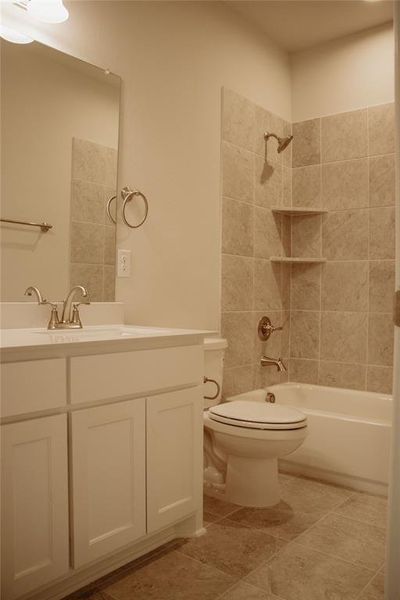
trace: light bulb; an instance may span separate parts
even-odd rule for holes
[[[43,22],[50,23],[60,23],[65,21],[68,19],[69,15],[68,11],[63,4],[62,0],[30,0],[28,5],[27,10],[30,15]]]
[[[27,44],[33,42],[33,38],[25,34],[13,29],[1,24],[0,27],[0,37],[10,42],[20,44]]]

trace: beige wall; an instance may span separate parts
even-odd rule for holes
[[[43,26],[36,32],[38,39],[81,58],[111,69],[122,77],[123,87],[119,184],[136,186],[149,196],[150,213],[147,225],[135,232],[120,228],[118,246],[132,250],[132,278],[117,281],[117,298],[127,303],[129,321],[146,324],[218,328],[220,292],[220,134],[221,86],[226,85],[245,95],[255,102],[266,105],[282,117],[290,118],[290,74],[287,56],[253,28],[221,3],[195,2],[158,3],[140,2],[69,2],[70,18],[65,24],[49,27]]]
[[[24,299],[24,291],[28,285],[38,286],[46,297],[53,300],[64,298],[69,286],[71,174],[72,140],[74,136],[91,140],[114,148],[118,145],[119,88],[105,83],[97,75],[77,66],[77,61],[70,62],[55,52],[33,46],[22,46],[1,42],[2,62],[1,130],[2,140],[2,217],[21,220],[46,221],[54,226],[47,234],[28,227],[3,225],[1,229],[1,262],[2,266],[1,301],[19,301]]]
[[[385,103],[394,101],[394,45],[393,28],[391,24],[382,26],[349,36],[291,55],[292,83],[292,121],[298,121]]]

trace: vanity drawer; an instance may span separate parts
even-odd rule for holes
[[[184,385],[197,385],[202,382],[203,374],[203,345],[196,345],[162,349],[144,350],[71,358],[71,404],[89,402],[138,394]]]
[[[6,417],[56,408],[66,404],[66,361],[62,358],[1,364],[1,417]]]

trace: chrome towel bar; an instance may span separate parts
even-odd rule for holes
[[[30,226],[34,227],[38,227],[40,228],[42,232],[46,232],[53,227],[52,225],[46,222],[38,223],[34,222],[17,220],[0,218],[0,221],[6,223],[18,224]]]
[[[121,196],[123,200],[122,209],[122,217],[123,221],[128,227],[133,228],[138,228],[143,225],[146,220],[148,216],[149,207],[147,198],[143,193],[138,190],[132,190],[128,185],[121,190]],[[126,215],[126,211],[127,203],[131,201],[135,196],[141,197],[144,202],[145,212],[143,219],[139,223],[135,224],[131,224],[128,220]],[[109,219],[116,225],[116,219],[112,216],[111,211],[111,205],[113,201],[117,199],[117,195],[113,195],[107,202],[106,208]]]

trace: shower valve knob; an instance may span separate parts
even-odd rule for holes
[[[272,325],[271,321],[268,317],[264,316],[260,320],[258,324],[258,335],[260,340],[264,341],[268,340],[273,332],[283,330],[283,326],[276,327]]]

